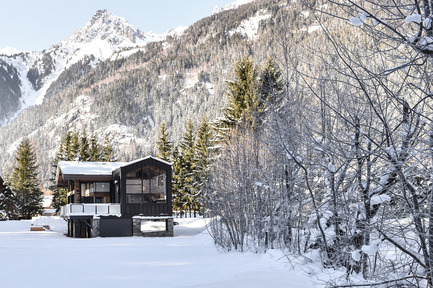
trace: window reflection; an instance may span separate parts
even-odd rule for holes
[[[147,166],[140,169],[126,173],[126,198],[127,203],[166,203],[166,175],[165,171],[151,166]]]

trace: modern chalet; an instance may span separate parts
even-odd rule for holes
[[[68,223],[68,232],[69,236],[81,238],[99,237],[133,236],[173,236],[172,197],[171,179],[172,175],[171,163],[150,156],[133,162],[95,162],[59,161],[57,171],[56,180],[57,186],[66,188],[68,192],[68,204],[60,208],[60,214]]]

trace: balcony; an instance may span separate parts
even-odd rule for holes
[[[60,212],[60,217],[81,216],[116,216],[121,217],[121,204],[117,203],[106,203],[102,204],[84,203],[72,203],[61,207]]]

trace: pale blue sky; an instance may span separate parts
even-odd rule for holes
[[[112,13],[124,18],[130,23],[144,32],[152,31],[156,33],[162,33],[170,29],[180,26],[188,26],[204,17],[211,15],[216,5],[223,6],[235,0],[113,0],[0,0],[0,49],[9,46],[24,51],[41,51],[61,41],[70,35],[80,27],[84,26],[98,9],[106,9]]]

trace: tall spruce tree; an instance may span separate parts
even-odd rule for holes
[[[71,156],[69,160],[79,160],[80,156],[79,154],[80,150],[80,139],[78,131],[77,133],[75,126],[74,129],[72,133],[71,153]]]
[[[80,146],[79,151],[80,157],[80,161],[90,161],[89,145],[89,141],[87,135],[86,130],[84,129],[80,138]]]
[[[194,175],[195,173],[196,180],[197,198],[200,200],[203,194],[205,185],[208,179],[211,156],[211,151],[213,132],[211,127],[208,122],[206,117],[203,117],[202,121],[198,129],[195,144],[195,151],[196,157]]]
[[[258,119],[261,123],[264,119],[269,107],[272,105],[279,107],[283,99],[282,94],[284,87],[284,83],[281,77],[281,72],[277,64],[269,57],[266,62],[261,71],[259,78],[259,87],[258,91],[260,100],[260,109],[256,112],[258,112]]]
[[[256,125],[256,111],[261,109],[261,103],[257,91],[257,83],[258,73],[254,65],[253,61],[244,56],[243,59],[235,64],[235,79],[232,81],[227,81],[228,107],[223,110],[224,116],[221,124],[224,127],[232,128],[242,124],[253,129]]]
[[[182,165],[182,169],[181,173],[184,180],[184,185],[182,188],[186,207],[189,211],[194,213],[198,212],[200,206],[199,201],[197,197],[197,181],[196,174],[194,173],[197,162],[195,150],[195,133],[194,126],[191,119],[189,119],[186,125],[185,130],[180,145],[180,151],[182,155],[183,160]]]
[[[16,198],[17,208],[18,212],[23,219],[30,219],[37,214],[42,212],[42,206],[43,194],[39,187],[39,181],[37,178],[38,173],[37,171],[38,167],[34,150],[30,142],[27,138],[24,138],[19,145],[16,154],[16,165],[13,170],[10,180],[10,187]]]
[[[173,144],[168,139],[168,131],[167,133],[165,122],[161,124],[160,132],[160,136],[158,137],[157,144],[158,153],[157,156],[161,159],[166,161],[170,161],[171,153],[172,155]]]
[[[62,160],[68,161],[72,161],[73,160],[75,156],[72,150],[72,133],[69,131],[67,131],[64,136],[62,142],[63,143],[61,147],[63,147],[63,155]]]
[[[101,157],[101,149],[98,143],[97,137],[96,137],[95,133],[92,133],[90,140],[90,150],[89,152],[90,156],[90,160],[96,162],[96,161],[100,161]]]
[[[180,154],[177,146],[173,150],[173,165],[172,186],[172,190],[173,196],[172,203],[174,210],[180,212],[180,216],[183,216],[184,212],[187,208],[186,206],[187,200],[186,202],[185,188],[184,190],[185,184],[185,178],[183,174],[184,173],[183,166],[183,157],[181,153]]]

